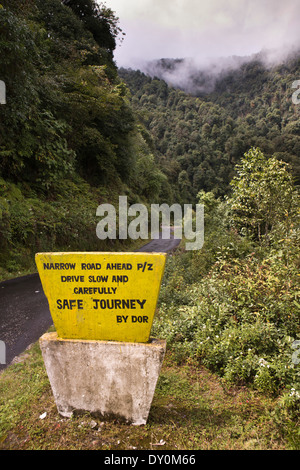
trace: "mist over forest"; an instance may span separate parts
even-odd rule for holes
[[[268,156],[275,155],[292,165],[296,185],[300,182],[299,151],[299,108],[293,102],[292,96],[296,91],[291,87],[300,74],[299,65],[299,53],[295,51],[289,53],[282,58],[265,52],[249,57],[233,57],[225,59],[204,68],[191,59],[163,59],[142,64],[141,70],[120,68],[119,73],[129,87],[132,94],[131,103],[152,141],[161,167],[175,189],[176,197],[180,200],[181,196],[186,200],[194,200],[200,188],[222,196],[228,192],[230,181],[234,173],[234,167],[244,153],[253,146],[259,147]]]
[[[189,57],[172,59],[170,58],[163,58],[155,60],[137,62],[133,68],[141,71],[153,78],[156,77],[167,82],[169,86],[181,89],[193,95],[200,96],[214,91],[218,82],[230,74],[235,72],[239,73],[240,68],[252,62],[258,62],[268,70],[281,65],[300,56],[299,48],[283,48],[276,50],[269,50],[265,49],[249,56],[239,56],[235,55],[216,58],[205,58]]]

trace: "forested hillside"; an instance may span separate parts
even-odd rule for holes
[[[266,67],[259,57],[215,77],[195,71],[186,84],[190,93],[169,86],[164,80],[146,75],[139,71],[118,69],[114,61],[114,51],[123,34],[119,27],[118,19],[110,9],[93,1],[53,0],[2,0],[0,7],[0,30],[1,38],[0,79],[6,83],[7,104],[0,107],[0,201],[1,227],[0,234],[1,270],[15,272],[30,265],[33,253],[40,250],[69,249],[97,249],[104,246],[95,236],[96,209],[100,202],[116,201],[119,195],[129,195],[129,201],[196,203],[198,191],[212,191],[217,197],[227,195],[234,170],[242,155],[253,146],[259,147],[267,156],[273,155],[291,164],[297,185],[300,180],[299,108],[292,101],[292,84],[300,75],[299,57],[293,57],[280,66]],[[162,60],[156,64],[155,71],[163,76],[163,70],[175,68],[179,62]]]
[[[129,101],[127,88],[119,78],[113,55],[117,42],[123,38],[116,18],[110,9],[93,1],[67,0],[10,0],[0,2],[0,78],[6,85],[6,104],[0,107],[0,271],[16,273],[32,266],[35,252],[44,250],[101,249],[108,248],[96,238],[96,209],[101,202],[116,202],[119,195],[128,195],[130,203],[140,200],[158,201],[162,190],[167,184],[166,177],[158,170],[153,153],[144,138]]]
[[[189,68],[187,63],[184,75],[184,61],[162,60],[148,68],[155,76],[147,75],[138,70],[121,69],[119,73],[128,85],[132,93],[132,103],[142,123],[146,126],[163,170],[178,191],[177,195],[183,201],[193,200],[200,189],[213,192],[218,196],[227,194],[234,171],[234,165],[240,160],[241,156],[253,146],[259,147],[268,156],[272,155],[291,164],[296,184],[300,184],[300,108],[292,102],[293,89],[291,84],[300,77],[300,55],[296,54],[285,60],[281,65],[267,66],[259,55],[254,59],[250,59],[239,66],[214,75],[195,69],[188,76]],[[175,78],[180,64],[178,75],[186,77],[181,79],[181,89],[168,85],[162,77]],[[185,86],[190,93],[184,91]]]
[[[212,76],[196,70],[180,82],[180,88],[171,86],[172,73],[180,63],[183,78],[182,61],[162,60],[157,63],[152,76],[137,70],[122,69],[118,72],[128,85],[132,94],[132,106],[148,134],[148,139],[163,171],[167,175],[175,196],[179,202],[201,202],[205,208],[205,239],[203,249],[194,252],[177,254],[169,260],[159,302],[159,311],[155,320],[154,335],[165,338],[176,362],[196,361],[218,374],[227,385],[246,385],[260,392],[278,397],[277,405],[272,418],[277,422],[293,448],[299,448],[299,434],[295,431],[299,425],[300,394],[298,349],[300,335],[299,296],[299,223],[300,143],[299,139],[300,105],[291,98],[294,92],[293,82],[300,78],[300,60],[297,54],[280,65],[268,66],[259,57],[244,62],[234,69]],[[171,79],[169,85],[163,77]]]
[[[109,7],[91,0],[0,0],[0,81],[6,84],[6,104],[0,105],[0,279],[35,271],[34,254],[40,251],[104,251],[129,247],[116,240],[99,240],[96,235],[96,209],[100,203],[111,203],[118,207],[118,196],[128,195],[128,203],[202,203],[205,209],[205,240],[202,250],[185,251],[183,242],[178,251],[168,258],[152,334],[166,339],[172,361],[206,367],[220,376],[225,386],[246,385],[261,393],[278,397],[277,407],[269,416],[293,448],[299,446],[300,362],[299,269],[300,223],[299,200],[300,168],[300,104],[292,99],[294,82],[300,80],[300,54],[294,54],[278,65],[267,64],[262,55],[237,61],[234,68],[216,74],[196,69],[177,88],[163,78],[185,65],[185,60],[162,60],[157,62],[154,76],[136,70],[118,69],[114,60],[114,50],[123,36],[118,19]]]

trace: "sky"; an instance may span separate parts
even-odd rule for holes
[[[117,46],[114,55],[118,67],[130,67],[135,68],[144,62],[164,58],[191,58],[199,63],[204,62],[208,59],[235,55],[240,56],[250,55],[265,49],[280,50],[285,51],[291,47],[300,46],[300,0],[144,0],[104,0],[105,5],[112,10],[119,19],[119,25],[125,34],[123,42]]]

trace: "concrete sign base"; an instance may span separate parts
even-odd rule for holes
[[[40,339],[40,346],[58,411],[62,416],[71,417],[74,412],[88,411],[103,418],[120,418],[131,424],[138,425],[146,424],[166,349],[166,341],[153,338],[147,343],[135,343],[108,341],[63,339],[59,338],[56,333],[45,333]]]

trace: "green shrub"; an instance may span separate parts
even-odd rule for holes
[[[223,377],[229,383],[239,383],[248,384],[265,393],[280,394],[284,389],[298,388],[299,378],[297,366],[292,363],[292,342],[300,336],[299,301],[299,279],[295,258],[290,258],[289,264],[285,265],[285,258],[279,253],[271,252],[269,256],[261,260],[254,254],[239,259],[221,258],[213,265],[209,273],[203,276],[201,280],[189,285],[181,280],[190,278],[188,266],[182,275],[178,273],[178,267],[184,265],[185,254],[175,255],[168,266],[161,297],[159,312],[154,323],[155,334],[165,338],[169,347],[174,353],[174,358],[179,361],[190,358],[200,362]]]

